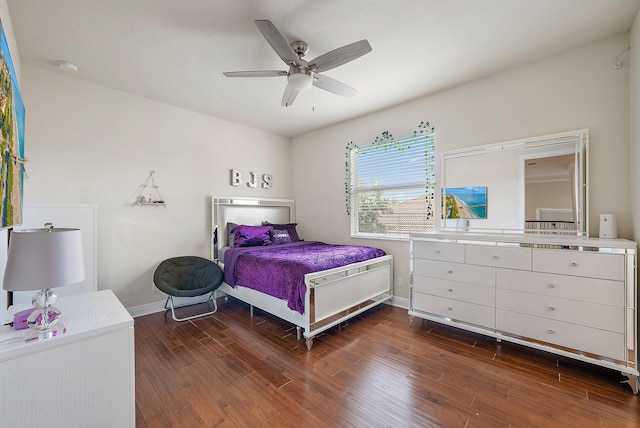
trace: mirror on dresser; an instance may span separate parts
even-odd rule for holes
[[[476,146],[442,152],[439,158],[440,202],[435,205],[440,212],[435,218],[441,218],[440,230],[461,232],[567,234],[588,237],[588,129],[579,130],[500,143]]]

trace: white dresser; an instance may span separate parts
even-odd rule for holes
[[[62,312],[61,322],[65,325],[59,327],[55,336],[44,340],[24,341],[24,335],[32,335],[30,330],[14,330],[9,326],[0,326],[0,414],[2,418],[1,426],[9,428],[39,426],[67,428],[72,427],[94,427],[115,428],[135,426],[134,321],[111,290],[105,290],[70,296],[60,297],[56,305]]]
[[[621,371],[628,379],[634,393],[638,393],[636,290],[636,242],[624,240],[611,240],[551,235],[503,234],[414,233],[410,239],[410,315],[465,329]]]

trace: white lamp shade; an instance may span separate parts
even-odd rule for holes
[[[52,229],[35,229],[16,231],[11,232],[6,268],[4,277],[3,288],[10,291],[26,291],[53,288],[77,283],[85,279],[85,273],[81,235],[81,231],[77,229],[62,228]]]

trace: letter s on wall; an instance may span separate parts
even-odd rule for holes
[[[268,189],[271,188],[272,184],[272,176],[269,174],[263,174],[262,179],[263,181],[262,186],[264,189]]]

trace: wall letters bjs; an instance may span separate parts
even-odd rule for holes
[[[230,177],[231,181],[231,185],[235,186],[239,186],[243,183],[241,172],[235,169],[231,169],[231,173]],[[271,188],[272,184],[272,175],[264,173],[261,177],[261,187],[265,189]],[[256,188],[258,184],[258,180],[256,172],[250,172],[250,180],[246,183],[248,187]]]

